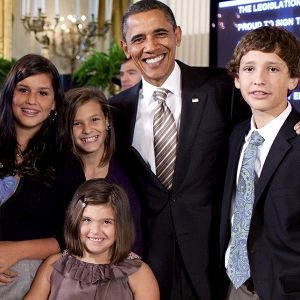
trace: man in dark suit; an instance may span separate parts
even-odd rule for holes
[[[159,283],[162,300],[193,299],[209,300],[213,298],[211,292],[216,290],[217,282],[211,282],[217,273],[217,265],[219,209],[225,170],[225,160],[229,131],[234,117],[234,112],[239,110],[239,103],[232,100],[233,82],[224,69],[214,69],[188,66],[175,60],[176,47],[181,43],[181,29],[177,25],[173,14],[169,7],[159,1],[143,0],[131,5],[123,18],[123,36],[122,45],[127,58],[131,57],[142,73],[142,82],[110,99],[116,132],[117,148],[117,155],[131,174],[142,199],[143,217],[145,228],[145,259],[151,267]],[[158,86],[168,90],[166,104],[173,116],[177,131],[177,141],[175,167],[172,177],[172,187],[166,187],[159,178],[156,166],[154,145],[153,119],[158,104],[153,95]]]
[[[252,299],[275,300],[300,299],[300,161],[300,139],[294,131],[294,126],[299,119],[300,115],[287,100],[287,94],[297,86],[300,74],[300,43],[290,32],[278,27],[261,27],[245,35],[235,49],[229,68],[235,79],[235,84],[241,91],[243,97],[252,110],[252,118],[237,126],[233,132],[230,141],[229,157],[222,208],[220,241],[224,263],[230,284],[226,300],[248,300]],[[249,152],[252,134],[259,134],[262,144],[257,146],[257,155],[253,156],[254,148]],[[254,169],[249,168],[252,160]]]

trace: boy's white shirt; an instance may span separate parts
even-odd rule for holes
[[[264,164],[270,149],[280,129],[286,120],[290,113],[292,109],[291,103],[287,102],[287,106],[285,110],[278,116],[270,122],[263,127],[258,129],[256,128],[254,120],[254,116],[252,114],[251,121],[251,125],[250,129],[248,133],[245,137],[244,144],[241,151],[237,170],[236,181],[237,186],[238,176],[240,172],[244,152],[249,143],[251,135],[253,131],[257,131],[265,140],[263,144],[258,148],[257,158],[255,164],[255,171],[259,179]],[[225,255],[225,267],[227,268],[231,244],[231,240],[230,239]],[[235,192],[233,192],[231,207],[231,226],[233,222],[233,211],[235,200]]]

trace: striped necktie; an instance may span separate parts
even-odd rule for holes
[[[172,188],[172,183],[173,179],[176,155],[177,137],[177,133],[175,121],[174,117],[168,106],[166,105],[166,101],[167,95],[169,91],[163,88],[157,88],[153,95],[158,104],[154,114],[153,123],[154,145],[155,159],[156,169],[156,173],[158,177],[164,186],[168,189]]]

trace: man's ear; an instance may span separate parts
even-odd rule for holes
[[[129,55],[127,43],[123,40],[120,41],[121,45],[121,46],[127,59],[131,58],[130,57],[130,53]]]
[[[181,27],[179,26],[177,26],[175,30],[176,46],[179,47],[181,43],[182,35]]]

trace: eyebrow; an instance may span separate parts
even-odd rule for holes
[[[90,115],[88,118],[98,117],[102,117],[101,114],[92,114],[94,115]],[[76,119],[75,117],[74,121],[77,121],[81,119]]]
[[[152,32],[154,34],[162,32],[168,33],[170,31],[164,28],[158,28],[156,29]],[[139,34],[132,36],[132,37],[130,41],[132,41],[138,38],[141,38],[145,36],[147,34]]]
[[[262,64],[267,65],[276,65],[283,66],[285,65],[281,62],[269,61],[267,61]],[[245,62],[241,62],[240,65],[255,64],[257,63],[254,61],[243,61]]]
[[[132,36],[130,40],[130,41],[134,41],[136,39],[141,38],[145,36],[145,34],[138,34],[133,36]]]
[[[164,28],[157,28],[159,29],[155,29],[154,32],[154,33],[161,32],[168,32],[170,31]]]
[[[15,86],[19,87],[23,87],[30,88],[30,86],[22,83],[17,83],[17,85]],[[41,86],[43,87],[38,87],[38,89],[43,89],[52,90],[52,86],[51,88],[47,87],[45,87]]]
[[[113,217],[106,217],[98,219],[96,219],[90,216],[91,215],[86,215],[84,214],[83,213],[82,218],[90,218],[92,220],[99,221],[108,220],[115,221],[115,218]]]

